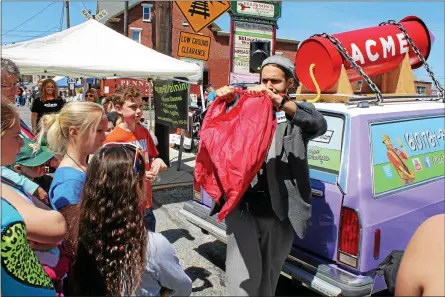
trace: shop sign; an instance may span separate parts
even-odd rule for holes
[[[268,2],[264,1],[260,2],[255,1],[231,1],[231,9],[234,14],[243,15],[249,16],[257,18],[262,18],[276,20],[281,16],[281,1]]]
[[[250,45],[251,41],[261,40],[270,41],[273,45],[273,32],[274,28],[272,25],[268,25],[235,21],[234,24],[234,35],[233,33],[234,42],[233,63],[232,72],[240,74],[244,73],[246,74],[250,73],[249,67],[250,57]]]
[[[155,121],[156,123],[168,126],[172,128],[178,128],[187,129],[188,123],[188,106],[189,90],[190,84],[184,82],[180,82],[168,80],[155,80],[153,84],[154,88],[155,114]]]

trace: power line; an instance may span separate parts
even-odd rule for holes
[[[15,30],[15,32],[21,33],[19,32],[24,33],[34,32],[36,33],[47,32],[47,30]],[[6,34],[4,35],[8,35],[10,34]]]
[[[89,11],[90,11],[87,7],[83,1],[80,1],[83,5],[86,10]]]
[[[30,18],[25,21],[14,28],[2,34],[3,35],[4,35],[8,33],[13,31],[23,25],[31,20],[44,11],[52,5],[56,3],[57,2],[52,2],[43,9],[34,15]]]
[[[11,43],[17,43],[32,40],[40,37],[44,37],[45,34],[50,33],[56,33],[61,31],[62,30],[53,31],[53,29],[58,29],[58,27],[52,27],[52,28],[46,31],[41,34],[34,36],[16,35],[14,36],[19,37],[31,37],[29,38],[18,40],[7,42],[4,44]]]

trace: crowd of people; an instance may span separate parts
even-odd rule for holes
[[[58,97],[55,81],[49,79],[42,82],[39,97],[34,99],[32,110],[32,128],[28,127],[14,107],[18,85],[19,69],[12,61],[2,58],[2,91],[1,120],[2,142],[1,152],[2,172],[2,258],[7,262],[2,267],[2,296],[62,295],[109,296],[138,294],[152,296],[186,296],[191,294],[191,281],[180,265],[174,249],[167,239],[155,231],[156,221],[152,207],[151,183],[160,172],[167,170],[165,163],[157,157],[158,153],[151,135],[140,123],[142,112],[141,94],[135,87],[123,87],[107,99],[105,106],[96,103],[98,98],[81,102],[66,103]],[[48,166],[56,168],[53,176],[46,174]]]
[[[2,58],[1,146],[2,218],[2,265],[1,279],[3,296],[63,296],[128,296],[132,295],[155,296],[189,296],[192,291],[192,283],[180,264],[173,247],[168,240],[156,231],[156,219],[153,210],[152,183],[160,173],[168,169],[163,160],[159,158],[155,140],[149,131],[141,125],[143,103],[139,90],[130,86],[121,87],[98,103],[97,91],[87,91],[83,102],[67,103],[58,96],[56,83],[50,79],[43,81],[38,96],[32,104],[32,129],[22,120],[15,106],[18,85],[19,69],[12,61]],[[301,238],[305,236],[311,216],[311,189],[306,152],[308,141],[327,132],[327,122],[311,103],[291,101],[287,91],[298,83],[293,63],[283,56],[272,56],[264,61],[261,68],[261,85],[247,89],[251,95],[267,95],[280,118],[266,159],[239,203],[226,217],[227,235],[226,279],[227,294],[233,296],[274,296],[282,266],[291,249],[294,233]],[[444,293],[437,285],[444,276],[442,272],[433,270],[435,277],[428,277],[426,265],[433,264],[438,251],[443,251],[444,239],[434,241],[436,253],[416,262],[413,258],[420,257],[415,247],[431,239],[431,227],[444,222],[442,217],[433,219],[417,232],[408,248],[397,290],[402,295],[430,293],[434,295]],[[229,102],[236,100],[236,88],[227,86],[216,90],[209,88],[208,105],[217,98]],[[290,158],[282,162],[274,162],[281,157],[284,149],[297,158]],[[53,177],[46,174],[48,167],[56,168]],[[216,204],[211,213],[217,213],[222,206]],[[285,149],[286,142],[293,144]],[[411,263],[418,263],[418,270]]]

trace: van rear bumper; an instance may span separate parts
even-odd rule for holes
[[[297,280],[312,290],[324,296],[349,296],[353,297],[370,295],[372,284],[372,278],[368,276],[359,276],[342,269],[336,265],[322,260],[293,247],[291,253],[283,266],[282,271],[293,279]],[[180,213],[189,221],[193,224],[205,230],[223,242],[226,242],[226,225],[223,223],[218,223],[216,216],[209,216],[210,208],[194,201],[187,201]]]
[[[214,236],[219,240],[226,243],[226,226],[224,222],[219,223],[217,219],[217,215],[209,216],[210,208],[202,204],[196,202],[192,200],[185,203],[183,209],[180,210],[180,214],[182,214],[188,221],[197,226],[205,230]]]
[[[372,288],[373,279],[369,276],[355,275],[341,268],[336,265],[322,260],[293,247],[291,252],[283,266],[282,271],[294,279],[302,283],[309,288],[325,296],[349,296],[353,297],[370,295]],[[305,261],[302,259],[310,259],[310,261]]]

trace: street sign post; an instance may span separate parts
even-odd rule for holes
[[[174,1],[186,19],[191,28],[197,33],[203,29],[208,26],[224,13],[230,9],[230,1]]]
[[[105,9],[101,10],[95,17],[94,16],[95,20],[99,21],[101,20],[108,15],[108,12]]]
[[[207,61],[209,57],[210,46],[211,42],[211,38],[207,36],[180,31],[179,42],[177,54],[180,57],[185,57],[199,60],[203,60]]]
[[[91,15],[91,13],[87,10],[82,8],[81,13],[86,19],[91,20],[89,19],[94,19],[98,21],[102,20],[102,19],[108,15],[108,12],[104,9],[99,12],[96,16]]]
[[[77,78],[67,78],[68,85],[69,84],[76,84],[77,82]]]
[[[82,9],[81,12],[81,13],[85,18],[89,20],[93,18],[93,17],[86,9]]]

